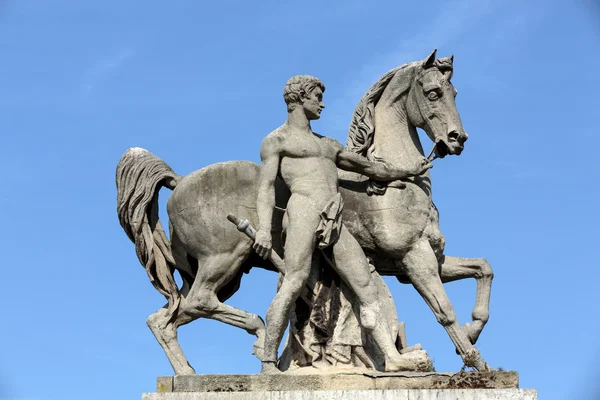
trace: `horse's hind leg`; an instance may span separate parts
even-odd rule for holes
[[[462,258],[449,256],[445,256],[444,260],[441,266],[440,275],[443,283],[469,278],[474,278],[477,282],[477,288],[475,305],[472,314],[472,322],[465,324],[462,328],[467,335],[471,343],[475,344],[480,334],[489,318],[489,302],[493,277],[493,272],[491,267],[485,259],[481,258]]]
[[[150,316],[147,320],[147,324],[164,351],[173,368],[176,375],[186,375],[195,374],[194,370],[189,364],[179,344],[177,336],[177,325],[172,322],[173,318],[167,315],[167,311],[166,306]]]
[[[198,269],[195,280],[186,297],[182,299],[179,309],[178,315],[175,320],[175,325],[180,326],[201,317],[217,320],[243,329],[257,337],[255,352],[260,359],[265,327],[263,320],[259,316],[222,303],[223,300],[237,290],[237,286],[232,287],[229,293],[223,295],[219,292],[239,276],[241,267],[248,254],[249,246],[240,246],[230,253],[214,254],[198,260]]]
[[[150,316],[147,320],[147,324],[164,351],[176,374],[183,375],[195,374],[194,370],[189,364],[179,344],[177,336],[177,326],[174,322],[180,309],[175,310],[175,315],[167,315],[167,311],[166,306]],[[190,288],[190,282],[192,271],[187,259],[187,254],[180,244],[176,235],[172,234],[172,253],[179,271],[183,280],[183,284],[180,290],[180,295],[186,296]]]

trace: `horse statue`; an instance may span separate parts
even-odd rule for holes
[[[135,246],[137,255],[155,288],[167,298],[169,303],[148,318],[147,324],[166,354],[176,374],[194,374],[177,340],[177,328],[201,317],[214,319],[243,329],[257,337],[254,349],[259,356],[265,332],[264,322],[259,316],[223,303],[239,289],[242,275],[255,266],[277,272],[275,264],[257,256],[252,249],[252,241],[227,220],[228,213],[243,216],[253,225],[257,225],[256,205],[260,165],[247,161],[232,161],[210,165],[185,176],[179,176],[163,161],[144,149],[131,148],[121,157],[116,172],[118,214],[121,225]],[[345,204],[343,218],[347,227],[359,242],[379,274],[396,276],[401,283],[411,283],[430,307],[439,323],[444,327],[466,365],[481,371],[490,369],[474,346],[489,317],[489,301],[493,272],[487,261],[481,258],[458,258],[444,255],[444,238],[439,229],[438,212],[431,199],[431,183],[429,173],[409,179],[383,184],[361,175],[339,170],[340,188]],[[346,149],[374,160],[379,158],[399,166],[413,165],[424,157],[424,153],[416,128],[422,128],[434,144],[430,158],[460,155],[467,139],[455,103],[456,91],[452,84],[453,57],[436,59],[435,51],[424,60],[408,63],[390,71],[378,80],[360,100],[352,118]],[[478,283],[471,323],[460,326],[442,283],[473,277]],[[287,194],[285,186],[281,181],[276,187],[277,211],[273,217],[273,251],[282,255],[281,220]],[[158,218],[158,194],[161,186],[173,190],[167,204],[170,227],[170,242]],[[183,284],[179,288],[174,278],[175,269],[180,274]]]

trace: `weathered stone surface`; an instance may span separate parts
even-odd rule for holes
[[[274,375],[193,375],[169,377],[160,377],[158,387],[164,388],[172,383],[172,392],[243,392],[329,390],[387,390],[410,389],[514,389],[518,388],[518,372],[484,372],[442,373],[398,372],[396,373],[346,373],[310,375],[294,375],[290,374]]]
[[[313,132],[310,122],[319,118],[324,105],[323,96],[325,85],[317,78],[301,74],[289,79],[283,92],[288,111],[286,122],[263,139],[260,153],[262,161],[257,202],[258,226],[253,247],[262,259],[270,258],[273,239],[272,227],[277,179],[281,178],[290,193],[284,216],[285,264],[278,291],[267,311],[262,373],[277,373],[278,350],[281,340],[288,325],[290,312],[295,312],[289,343],[298,342],[291,354],[295,366],[344,364],[383,369],[389,371],[430,370],[430,361],[424,352],[418,360],[401,355],[395,345],[398,334],[390,328],[398,325],[395,309],[389,321],[382,305],[381,295],[367,258],[357,239],[348,232],[342,217],[344,201],[339,190],[339,169],[360,173],[370,178],[385,182],[418,177],[433,165],[422,155],[408,165],[399,167],[347,151],[337,141]],[[371,354],[363,341],[367,337],[378,351]],[[306,305],[300,308],[295,301],[303,299]]]
[[[477,389],[473,390],[467,389],[443,390],[432,389],[434,390],[392,390],[388,391],[376,390],[321,391],[290,391],[284,392],[280,391],[257,393],[250,392],[216,393],[212,392],[198,393],[152,393],[143,395],[141,400],[254,400],[258,399],[265,400],[458,400],[538,400],[537,391],[533,389]]]
[[[321,115],[325,85],[314,77],[296,76],[289,80],[283,92],[289,113],[285,123],[265,138],[261,150],[262,166],[244,160],[210,165],[183,177],[175,173],[166,163],[146,150],[132,147],[123,156],[117,166],[117,204],[119,219],[154,287],[167,298],[168,304],[149,317],[147,323],[178,375],[195,374],[177,340],[177,328],[198,318],[211,318],[240,328],[257,337],[253,351],[263,363],[264,374],[305,367],[325,368],[350,367],[389,371],[430,370],[430,361],[424,349],[406,346],[394,304],[380,275],[395,275],[401,283],[413,283],[449,336],[465,365],[481,371],[491,370],[474,346],[489,317],[489,301],[493,272],[486,259],[453,257],[444,254],[445,240],[439,228],[438,212],[433,203],[431,177],[428,171],[433,159],[462,154],[467,138],[454,99],[456,91],[451,81],[454,72],[453,57],[437,58],[435,50],[424,59],[402,65],[384,74],[361,98],[352,117],[345,148],[334,140],[313,132],[310,123]],[[222,303],[238,290],[242,274],[257,266],[282,273],[279,290],[266,315],[267,325],[258,315]],[[460,325],[442,283],[469,278],[478,280],[471,323]],[[166,204],[172,234],[168,237],[159,220],[158,192],[162,186],[174,190]],[[227,220],[228,214],[247,219],[245,233],[251,224],[258,229],[251,239],[240,233]],[[286,357],[278,358],[278,347],[291,313],[294,321]],[[434,145],[426,158],[417,128],[422,129]],[[179,288],[173,273],[178,270],[183,284]],[[313,267],[322,269],[311,278]],[[323,258],[326,262],[314,262],[313,258]]]

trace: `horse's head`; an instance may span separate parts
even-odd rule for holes
[[[406,107],[409,120],[413,125],[424,130],[434,143],[437,156],[442,158],[448,155],[460,155],[464,148],[464,144],[468,137],[463,127],[455,102],[456,91],[451,82],[453,70],[453,56],[435,60],[436,51],[435,50],[419,65],[414,81],[407,98]]]

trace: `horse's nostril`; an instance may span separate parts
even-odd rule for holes
[[[459,133],[457,131],[453,131],[448,134],[449,141],[458,141],[459,139]]]

